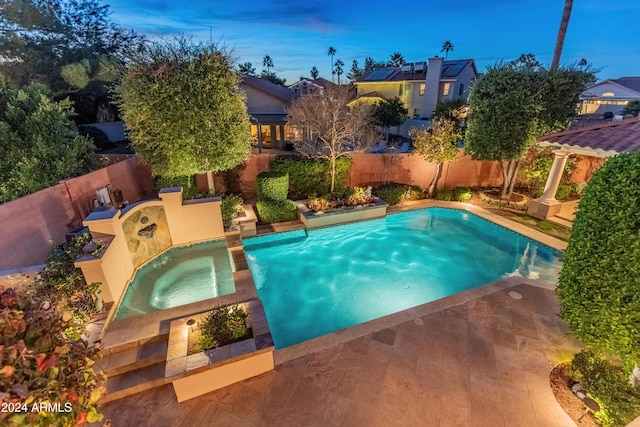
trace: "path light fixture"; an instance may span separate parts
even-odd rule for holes
[[[601,408],[599,404],[594,400],[587,396],[586,395],[586,389],[579,382],[575,382],[571,387],[571,391],[585,404],[586,408],[585,410],[577,420],[579,422],[581,422],[582,418],[591,410],[595,412],[599,411]]]

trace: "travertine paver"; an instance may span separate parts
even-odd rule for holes
[[[116,426],[426,426],[528,426],[575,426],[558,405],[550,389],[548,375],[553,366],[576,352],[580,345],[566,336],[567,327],[556,316],[558,305],[552,290],[523,284],[487,295],[329,348],[283,364],[274,371],[179,404],[170,385],[129,397],[106,405],[103,410]],[[524,295],[522,300],[515,300],[507,296],[512,289]]]

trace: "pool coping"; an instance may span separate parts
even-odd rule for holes
[[[546,281],[538,279],[534,280],[517,276],[513,276],[439,299],[411,308],[317,337],[297,344],[280,349],[275,348],[274,357],[276,366],[305,356],[309,354],[316,353],[352,340],[386,329],[393,328],[405,322],[418,318],[471,301],[491,294],[495,292],[508,289],[523,284],[554,290],[556,286]]]

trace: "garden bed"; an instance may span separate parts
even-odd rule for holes
[[[573,380],[569,371],[568,364],[564,363],[555,367],[550,374],[550,385],[556,399],[559,404],[571,419],[578,425],[586,427],[598,427],[600,426],[594,419],[591,413],[585,414],[583,418],[578,422],[578,418],[584,413],[586,407],[583,402],[574,395],[570,388]]]
[[[357,221],[385,217],[389,204],[376,197],[373,201],[366,205],[349,206],[331,209],[325,211],[313,212],[307,206],[307,200],[296,201],[299,213],[299,218],[303,223],[307,229],[310,229]]]
[[[500,198],[500,189],[489,190],[479,191],[478,194],[481,200],[488,203],[493,204],[499,204],[519,208],[523,208],[528,204],[529,198],[525,195],[513,192],[508,198]]]

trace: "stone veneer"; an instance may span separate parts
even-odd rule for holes
[[[171,237],[168,226],[164,207],[160,206],[145,207],[134,213],[123,222],[122,226],[127,245],[131,254],[134,267],[138,267],[167,249],[172,245]],[[140,231],[155,225],[153,232],[146,234]]]

